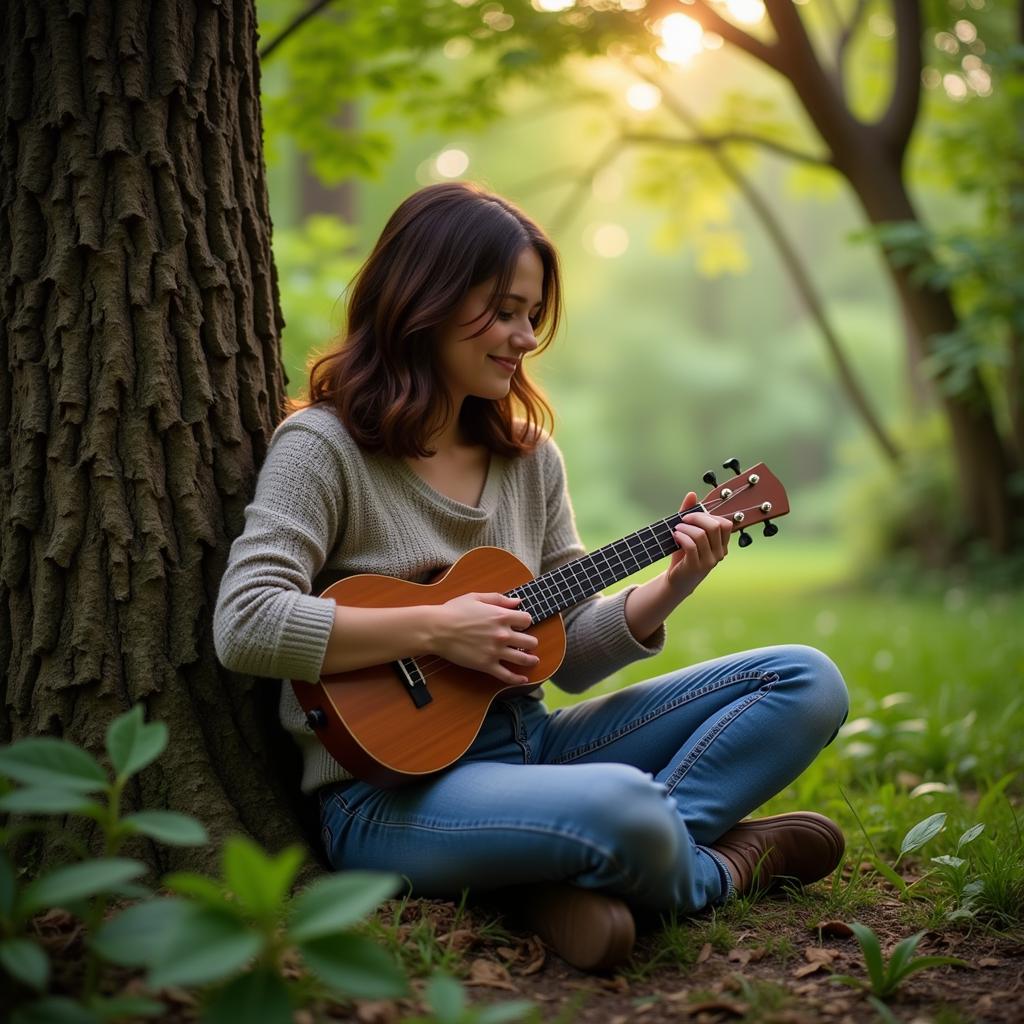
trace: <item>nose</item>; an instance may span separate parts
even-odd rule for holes
[[[539,344],[532,330],[518,331],[513,334],[511,340],[515,347],[525,352],[530,352],[537,348]]]

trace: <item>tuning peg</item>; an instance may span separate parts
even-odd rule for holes
[[[772,522],[765,522],[763,530],[763,536],[768,537],[773,537],[779,532],[779,528]]]
[[[734,475],[738,475],[740,471],[740,463],[738,459],[734,457],[723,463],[723,468],[730,469]]]
[[[704,474],[702,478],[705,483],[712,487],[717,485],[717,478],[714,471],[709,470]]]
[[[743,530],[741,530],[738,542],[740,547],[744,548],[752,544],[753,538]]]

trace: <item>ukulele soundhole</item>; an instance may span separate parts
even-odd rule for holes
[[[405,686],[410,697],[417,708],[422,707],[431,702],[433,699],[427,687],[425,677],[414,658],[404,658],[394,663],[399,677]]]

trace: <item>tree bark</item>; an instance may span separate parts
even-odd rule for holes
[[[282,415],[285,382],[279,358],[280,308],[272,259],[259,101],[256,21],[253,0],[5,0],[0,17],[0,95],[4,132],[0,160],[0,477],[0,741],[36,734],[59,734],[102,757],[107,722],[136,703],[170,728],[169,748],[140,778],[129,800],[148,808],[168,807],[200,817],[214,838],[245,831],[273,850],[299,837],[298,810],[287,795],[296,757],[276,722],[277,684],[231,675],[217,663],[211,635],[212,610],[231,541],[238,533],[270,435]],[[155,866],[210,865],[216,850],[183,851],[152,850]]]

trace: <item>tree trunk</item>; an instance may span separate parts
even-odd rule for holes
[[[211,635],[212,611],[230,543],[237,534],[272,430],[282,415],[284,381],[279,356],[280,309],[272,260],[262,138],[253,0],[5,0],[0,13],[0,100],[5,131],[0,161],[0,499],[0,699],[0,741],[41,733],[64,736],[102,757],[107,722],[136,703],[170,728],[169,749],[140,778],[129,801],[148,808],[168,807],[200,817],[216,840],[233,831],[249,833],[274,850],[301,835],[287,785],[297,757],[276,724],[277,684],[231,675],[217,663]],[[153,849],[156,866],[211,865],[214,849],[180,852]]]
[[[964,390],[950,395],[938,380],[938,392],[950,429],[964,515],[974,534],[985,538],[995,552],[1007,552],[1016,539],[1014,533],[1017,510],[1009,484],[1014,459],[996,425],[992,399],[979,373],[973,371]],[[869,221],[874,225],[898,222],[919,222],[919,217],[907,192],[898,160],[887,159],[871,130],[867,130],[862,147],[837,164],[857,196]],[[883,245],[883,255],[907,317],[918,337],[926,340],[955,330],[959,322],[948,289],[935,289],[912,280],[910,268],[900,265]]]

